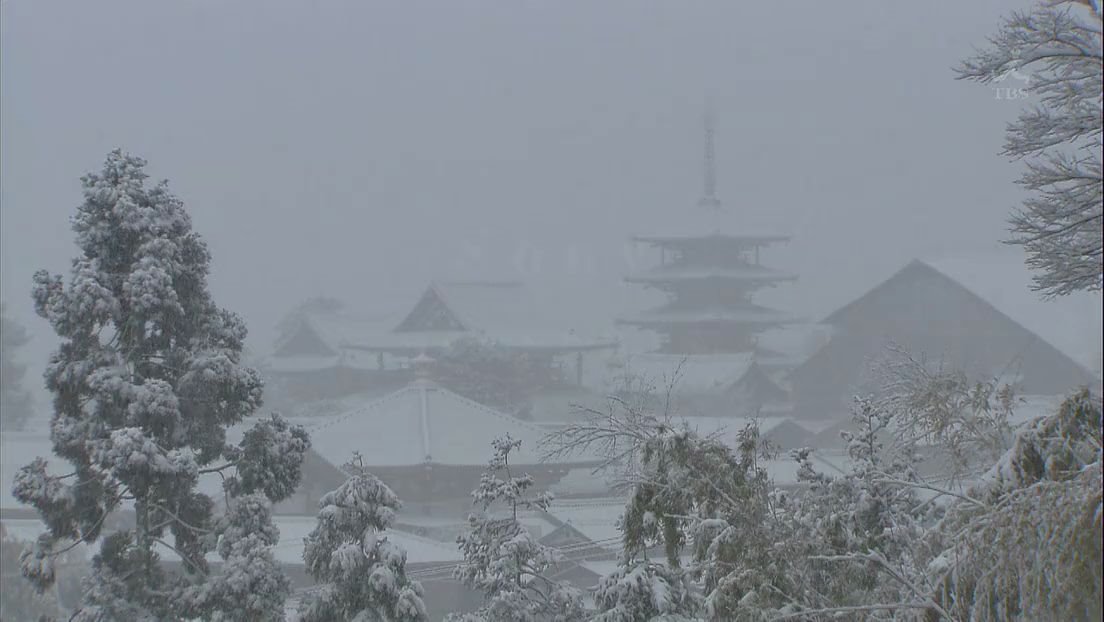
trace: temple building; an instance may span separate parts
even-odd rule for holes
[[[727,398],[725,404],[739,403],[743,409],[757,411],[768,404],[784,401],[785,391],[777,385],[776,374],[790,359],[759,344],[758,336],[765,331],[796,321],[787,314],[754,301],[756,291],[796,279],[795,275],[767,267],[761,261],[763,248],[789,240],[786,236],[721,231],[717,226],[711,231],[704,229],[698,234],[636,236],[632,240],[659,250],[659,264],[649,270],[627,276],[625,281],[662,292],[668,298],[665,305],[618,319],[618,323],[652,331],[661,338],[658,351],[628,357],[630,371],[655,376],[664,369],[671,373],[680,368],[687,391]],[[715,214],[722,208],[716,193],[713,119],[708,114],[705,138],[705,193],[698,206]]]
[[[1001,251],[913,260],[876,287],[821,320],[829,329],[830,339],[790,374],[795,416],[802,419],[836,420],[848,417],[854,396],[878,391],[877,368],[895,348],[934,368],[961,370],[974,380],[1008,382],[1022,395],[1047,396],[1064,395],[1080,386],[1099,386],[1100,379],[1088,368],[1100,341],[1101,311],[1099,293],[1081,293],[1046,301],[1031,289],[1031,275],[1020,253]]]
[[[475,340],[506,352],[520,353],[549,370],[549,377],[558,378],[556,385],[581,386],[588,366],[618,345],[614,339],[588,333],[557,316],[555,302],[543,301],[534,291],[517,281],[455,281],[432,283],[406,315],[359,318],[342,313],[305,313],[280,341],[265,367],[267,374],[301,400],[332,398],[368,393],[383,395],[414,380],[412,361],[420,356],[437,356],[462,340]]]

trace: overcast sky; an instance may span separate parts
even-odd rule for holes
[[[1005,219],[1018,200],[1017,167],[998,156],[1005,126],[1021,104],[996,100],[990,88],[955,80],[951,67],[994,31],[1010,3],[1000,0],[786,2],[700,1],[452,2],[334,0],[6,0],[0,12],[0,189],[1,293],[16,317],[38,333],[46,326],[31,313],[28,291],[34,269],[64,270],[75,251],[67,220],[80,200],[78,178],[118,145],[148,159],[153,176],[168,178],[214,252],[212,286],[219,304],[243,313],[262,351],[280,314],[306,296],[328,293],[363,308],[404,306],[432,278],[444,275],[519,275],[534,283],[577,283],[581,304],[596,291],[619,296],[621,276],[632,267],[624,242],[631,235],[685,227],[685,219],[700,217],[703,104],[708,93],[717,102],[719,193],[735,226],[791,234],[794,241],[769,253],[764,261],[801,274],[801,281],[772,294],[775,304],[814,320],[870,288],[913,258],[992,248],[1006,234]]]

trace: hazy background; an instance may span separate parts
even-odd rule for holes
[[[75,252],[67,220],[80,202],[79,175],[99,167],[107,150],[119,145],[148,159],[153,176],[168,177],[212,249],[215,300],[245,315],[255,351],[268,349],[279,316],[308,295],[331,294],[364,309],[405,307],[434,276],[519,276],[538,286],[573,287],[572,306],[593,305],[601,321],[629,295],[619,280],[634,262],[624,243],[629,235],[682,228],[701,192],[702,111],[708,92],[718,112],[718,192],[738,224],[795,236],[764,261],[800,274],[802,280],[767,297],[777,306],[815,320],[868,289],[915,257],[991,248],[1006,235],[1005,219],[1022,195],[1013,183],[1020,169],[996,155],[1020,102],[997,101],[989,88],[953,80],[952,67],[997,28],[1000,16],[1020,4],[1005,1],[687,2],[654,1],[558,2],[372,2],[354,0],[6,0],[0,9],[0,269],[0,293],[13,316],[38,336],[24,358],[41,361],[50,343],[47,325],[33,316],[29,300],[30,274],[38,268],[64,271]],[[39,368],[24,383],[37,389]]]

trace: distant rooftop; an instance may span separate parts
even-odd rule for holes
[[[643,283],[658,283],[674,281],[706,280],[710,279],[768,283],[798,279],[796,275],[758,266],[727,267],[687,266],[672,264],[668,264],[640,273],[625,277],[626,282]]]
[[[420,380],[400,390],[336,417],[331,417],[309,429],[314,450],[328,459],[344,462],[357,452],[364,456],[366,467],[390,467],[429,464],[460,466],[485,465],[491,456],[493,440],[507,433],[522,444],[511,457],[511,462],[521,465],[535,465],[542,461],[541,442],[546,434],[543,429],[465,398],[432,382]],[[589,461],[579,458],[581,464]]]
[[[680,234],[648,235],[641,235],[633,236],[632,241],[660,246],[676,247],[683,246],[695,246],[713,244],[740,245],[745,246],[764,246],[769,244],[789,241],[791,236],[763,233],[765,234],[729,234],[718,232],[703,232],[699,234],[688,233]]]
[[[1031,289],[1033,273],[1025,265],[1023,252],[1010,249],[1003,252],[973,253],[924,258],[920,261],[954,280],[1021,325],[1042,338],[1089,369],[1097,369],[1101,346],[1101,328],[1104,317],[1101,294],[1084,292],[1047,300]]]

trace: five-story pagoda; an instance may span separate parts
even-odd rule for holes
[[[705,222],[712,221],[713,227],[703,226],[701,234],[638,236],[632,240],[660,249],[660,264],[652,269],[626,277],[627,282],[654,288],[667,294],[669,299],[665,305],[617,321],[654,331],[662,337],[659,353],[684,356],[707,355],[749,355],[763,367],[771,367],[777,355],[760,347],[755,336],[762,331],[794,321],[788,314],[756,303],[752,298],[757,290],[783,282],[795,280],[796,276],[766,267],[759,262],[761,249],[775,243],[787,241],[789,236],[721,232],[719,225],[720,202],[716,196],[713,115],[707,113],[705,139],[705,191],[698,208],[707,212],[696,216]]]

